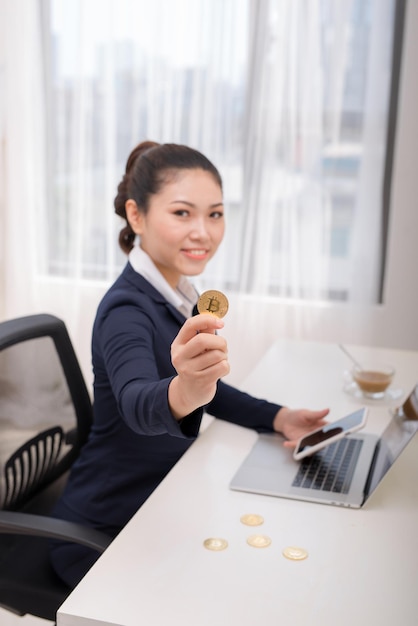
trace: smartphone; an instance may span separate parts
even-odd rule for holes
[[[364,407],[334,422],[328,423],[320,428],[313,431],[302,437],[298,442],[293,454],[294,460],[299,460],[305,457],[313,454],[319,450],[344,437],[348,434],[359,430],[366,425],[368,409]]]

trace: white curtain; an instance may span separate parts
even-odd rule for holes
[[[378,290],[381,197],[389,92],[394,0],[152,0],[0,0],[1,15],[0,28],[0,127],[2,146],[0,169],[1,316],[8,317],[44,309],[64,316],[88,353],[90,325],[99,298],[126,261],[117,246],[118,219],[113,215],[113,199],[130,150],[142,139],[186,143],[203,151],[218,167],[224,180],[228,232],[217,258],[212,261],[201,281],[201,287],[221,287],[228,292],[319,301],[334,297],[364,304],[376,301]]]
[[[0,281],[1,289],[1,310],[4,317],[36,307],[36,277],[39,272],[39,264],[43,238],[38,239],[38,234],[46,220],[46,195],[45,180],[46,140],[43,91],[43,62],[40,43],[41,37],[39,8],[37,4],[21,0],[12,3],[1,0],[0,38],[2,42],[0,61],[1,102],[0,113],[2,117],[0,124],[2,155],[0,166],[1,255],[2,268]]]
[[[242,263],[239,285],[241,291],[318,299],[322,298],[328,283],[328,270],[329,258],[326,253],[330,231],[330,202],[323,190],[321,175],[318,165],[324,143],[323,104],[323,69],[321,59],[321,26],[320,1],[314,0],[306,2],[258,2],[253,5],[250,37],[252,53],[250,68],[244,156],[243,191],[242,195],[243,235],[240,242]]]

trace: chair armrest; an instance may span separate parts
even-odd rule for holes
[[[101,532],[83,525],[55,518],[38,515],[7,511],[0,511],[0,534],[26,535],[59,539],[83,545],[102,553],[108,546],[112,542],[112,538]]]

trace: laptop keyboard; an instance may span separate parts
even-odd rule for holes
[[[344,494],[348,492],[363,441],[359,439],[351,438],[346,437],[330,445],[311,456],[302,459],[299,469],[293,482],[292,486]]]

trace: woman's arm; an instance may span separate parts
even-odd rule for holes
[[[202,314],[188,319],[180,330],[171,347],[171,356],[173,365],[177,373],[169,385],[168,398],[171,410],[176,419],[181,419],[201,407],[211,402],[216,393],[218,380],[229,373],[229,367],[226,340],[215,332],[223,327],[223,321],[215,316],[208,314]]]

